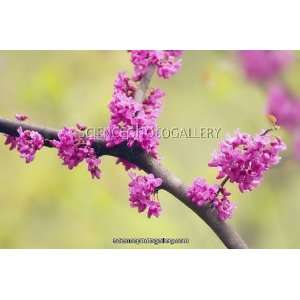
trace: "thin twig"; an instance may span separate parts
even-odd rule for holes
[[[221,183],[216,194],[215,198],[217,198],[220,193],[224,187],[227,182],[228,182],[229,178],[230,177],[226,176]]]
[[[149,85],[155,70],[155,66],[153,65],[151,65],[146,73],[141,80],[138,88],[135,95],[135,99],[137,102],[141,102],[144,100],[145,96],[146,93],[149,87]]]

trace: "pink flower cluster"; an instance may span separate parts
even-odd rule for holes
[[[131,148],[134,144],[138,145],[155,158],[158,158],[157,148],[159,144],[159,139],[157,133],[157,127],[156,122],[160,112],[164,93],[158,89],[153,89],[142,103],[138,103],[135,98],[136,87],[126,74],[120,73],[115,81],[113,97],[109,105],[109,108],[111,112],[111,119],[108,127],[105,133],[106,146],[111,147],[125,142]]]
[[[131,173],[130,176],[132,180],[129,184],[129,190],[130,194],[129,199],[131,207],[137,208],[139,213],[144,212],[147,208],[147,215],[150,219],[153,216],[157,217],[160,215],[161,209],[160,203],[154,199],[154,195],[158,187],[162,185],[162,180],[159,178],[155,178],[153,174],[149,174],[146,176],[138,176],[135,174]]]
[[[190,198],[192,202],[196,203],[198,206],[202,206],[212,202],[215,200],[218,189],[219,191],[218,185],[210,185],[206,183],[205,179],[204,179],[200,177],[195,179],[191,187],[188,188],[187,193],[188,197]]]
[[[141,102],[137,102],[135,98],[137,89],[135,81],[140,81],[152,65],[156,68],[158,76],[166,79],[169,78],[177,72],[182,64],[180,58],[182,51],[171,50],[163,51],[140,51],[134,50],[130,51],[131,61],[134,66],[134,75],[131,80],[125,73],[119,73],[115,81],[113,95],[109,105],[111,116],[110,121],[104,136],[107,147],[112,147],[124,143],[129,147],[136,145],[143,149],[154,158],[158,160],[158,151],[159,139],[157,129],[157,120],[161,111],[162,101],[164,94],[160,89],[152,89]],[[154,200],[153,195],[157,187],[161,185],[161,179],[155,177],[151,174],[147,176],[138,176],[131,174],[131,181],[129,185],[130,195],[130,202],[132,207],[137,207],[139,212],[148,211],[148,217],[154,216],[158,217],[161,210],[160,203]],[[126,170],[137,168],[134,164],[123,159],[119,158],[116,163],[122,163]]]
[[[222,221],[224,221],[232,217],[235,206],[227,197],[223,195],[221,199],[219,201],[218,198],[214,204],[215,210],[216,208],[218,218]]]
[[[205,180],[201,178],[197,178],[187,190],[187,194],[191,201],[197,204],[198,206],[209,205],[216,210],[217,215],[220,220],[224,221],[232,216],[235,207],[229,200],[230,193],[224,188],[224,184],[228,181],[237,183],[241,192],[250,191],[254,189],[261,181],[265,172],[280,161],[279,153],[287,148],[285,145],[278,137],[274,137],[264,132],[259,135],[252,136],[248,134],[237,131],[233,137],[229,137],[220,144],[220,149],[214,154],[212,160],[207,164],[211,167],[217,167],[219,171],[217,179],[225,178],[220,186],[207,184]]]
[[[199,177],[195,179],[191,186],[187,190],[187,195],[191,201],[195,203],[199,206],[209,205],[216,210],[218,218],[222,221],[224,221],[232,217],[233,211],[235,207],[228,198],[230,194],[224,187],[220,187],[217,185],[209,185],[204,179]]]
[[[300,99],[296,97],[289,92],[285,87],[279,85],[275,85],[270,88],[268,95],[267,106],[266,110],[268,114],[271,114],[275,116],[277,120],[277,124],[285,128],[289,132],[291,133],[294,139],[294,157],[298,160],[300,160],[300,103]]]
[[[69,169],[73,169],[75,167],[84,160],[87,164],[88,170],[93,178],[100,178],[101,173],[99,168],[100,160],[96,155],[93,146],[93,139],[89,137],[82,137],[78,131],[73,128],[66,128],[66,127],[59,131],[58,136],[58,140],[53,140],[52,145],[58,149],[58,155],[63,161],[63,165],[66,165]]]
[[[42,148],[44,144],[44,140],[43,138],[38,132],[34,131],[27,130],[23,131],[24,130],[20,127],[19,126],[18,131],[19,136],[18,137],[14,137],[9,135],[7,135],[6,139],[5,144],[10,146],[10,150],[16,149],[20,154],[21,157],[25,159],[26,163],[29,163],[33,161],[35,157],[36,152]]]
[[[292,95],[286,89],[279,85],[275,85],[270,88],[268,95],[267,106],[267,113],[275,116],[277,120],[277,124],[284,127],[290,131],[295,131],[300,124],[300,99],[296,98]]]
[[[177,50],[163,50],[159,51],[155,50],[132,50],[128,52],[130,52],[131,56],[131,61],[134,66],[134,75],[133,79],[138,82],[145,74],[148,70],[150,66],[155,66],[157,69],[157,75],[165,79],[169,79],[172,76],[177,73],[181,66],[181,61],[180,57],[182,56],[183,51]]]
[[[293,55],[291,51],[281,51],[259,50],[247,50],[243,51],[240,51],[239,54],[242,65],[246,75],[250,80],[259,81],[265,81],[273,78],[279,75],[282,71],[293,59]]]
[[[6,135],[5,145],[9,145],[9,149],[12,150],[16,148],[17,151],[21,154],[20,156],[25,159],[26,163],[29,163],[33,161],[35,157],[36,152],[41,149],[44,145],[44,140],[43,138],[38,132],[34,131],[27,130],[23,131],[22,127],[19,127],[17,131],[18,131],[19,136],[15,137],[14,136]],[[28,116],[24,114],[19,114],[19,113],[15,115],[16,120],[22,122],[28,119]]]
[[[220,144],[220,149],[214,154],[212,160],[207,164],[211,167],[216,167],[220,170],[217,179],[228,177],[231,182],[237,183],[241,192],[253,190],[261,181],[265,172],[271,167],[277,164],[280,160],[279,153],[287,148],[285,145],[279,138],[264,134],[252,136],[248,134],[237,131],[234,136],[227,139]]]

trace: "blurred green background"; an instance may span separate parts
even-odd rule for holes
[[[158,192],[163,210],[161,217],[149,219],[128,206],[128,174],[110,157],[103,157],[101,166],[102,180],[91,180],[84,164],[71,171],[61,165],[54,150],[45,148],[38,153],[33,163],[26,165],[15,151],[10,151],[2,144],[5,139],[1,137],[0,152],[0,248],[134,248],[132,245],[117,245],[112,243],[112,237],[151,237],[190,238],[190,244],[168,246],[172,248],[223,248],[222,244],[206,224],[180,202],[165,192]],[[72,126],[79,121],[91,127],[105,126],[109,118],[107,106],[111,97],[114,80],[118,71],[132,72],[128,52],[121,51],[0,51],[0,116],[13,119],[15,113],[27,113],[30,117],[30,122],[59,129],[65,125]],[[245,80],[234,51],[185,51],[183,58],[183,66],[180,72],[168,81],[154,77],[151,87],[161,87],[166,93],[164,108],[159,121],[160,127],[221,127],[221,138],[239,128],[250,133],[255,133],[269,126],[265,117],[266,94],[263,90]],[[281,163],[266,174],[263,184],[250,193],[240,194],[232,184],[227,185],[233,193],[232,199],[238,205],[231,222],[251,248],[300,248],[300,164],[293,160],[288,149]],[[191,183],[194,177],[203,176],[212,184],[217,170],[207,167],[207,163],[220,140],[212,139],[161,139],[160,152],[164,165],[187,183]],[[285,74],[285,79],[291,88],[300,93],[300,65],[298,59]],[[282,131],[279,133],[290,146],[290,137]],[[140,245],[135,248],[149,248],[149,245]]]

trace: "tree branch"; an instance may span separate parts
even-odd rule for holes
[[[150,82],[155,70],[155,66],[153,65],[151,65],[146,73],[141,80],[138,88],[135,94],[135,100],[138,102],[142,102],[144,99],[146,92],[148,89]]]
[[[94,144],[94,148],[98,156],[107,155],[124,159],[136,165],[147,173],[152,173],[156,177],[161,178],[163,182],[161,188],[171,194],[183,203],[203,219],[222,241],[227,248],[247,248],[246,244],[230,225],[218,219],[214,210],[207,206],[200,207],[195,204],[186,195],[187,187],[175,176],[163,167],[159,161],[155,160],[139,147],[134,147],[130,148],[125,144],[121,144],[111,148],[106,147],[105,141],[101,139],[97,139]],[[33,130],[39,132],[44,137],[46,146],[51,147],[50,140],[57,139],[58,132],[56,130],[47,128],[30,125],[24,123],[11,121],[0,118],[0,132],[14,136],[18,136],[17,128],[21,127],[25,130]]]

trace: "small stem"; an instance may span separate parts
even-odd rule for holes
[[[217,198],[221,191],[224,187],[227,182],[228,182],[229,178],[229,176],[228,176],[226,177],[225,177],[219,186],[219,188],[216,194],[215,198]]]
[[[263,136],[264,136],[270,132],[275,131],[279,129],[280,129],[280,127],[276,125],[274,125],[274,127],[267,129],[260,135]]]
[[[222,182],[220,186],[222,187],[220,188],[223,188],[225,184],[226,184],[229,179],[229,176],[227,176]]]
[[[270,132],[271,132],[275,129],[274,128],[270,128],[266,130],[260,135],[263,136],[264,136]]]

